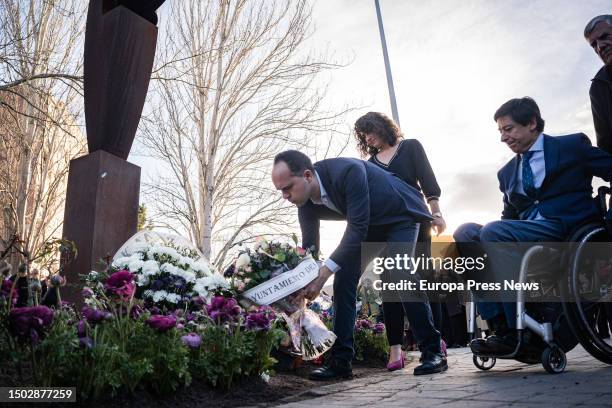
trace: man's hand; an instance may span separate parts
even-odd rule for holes
[[[304,297],[310,300],[314,300],[319,294],[324,285],[328,279],[333,273],[326,266],[322,266],[319,270],[319,276],[311,282],[303,289]]]

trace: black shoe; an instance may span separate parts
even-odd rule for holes
[[[321,381],[326,381],[338,379],[349,379],[353,376],[351,363],[347,361],[339,360],[332,360],[329,365],[318,368],[312,371],[309,376],[310,380]]]
[[[469,344],[472,353],[479,355],[480,354],[487,354],[491,351],[486,347],[486,340],[481,338],[477,338],[472,340]]]
[[[447,359],[441,354],[428,351],[425,351],[422,356],[421,361],[423,362],[419,366],[415,367],[413,374],[416,375],[425,375],[443,372],[448,369]]]
[[[504,355],[512,353],[515,351],[518,341],[516,330],[503,336],[496,335],[490,336],[486,339],[485,344],[486,348],[490,354],[499,355]]]

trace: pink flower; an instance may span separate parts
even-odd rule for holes
[[[154,329],[162,333],[167,331],[175,327],[177,323],[175,317],[173,316],[153,315],[147,320],[147,324]]]
[[[263,306],[254,311],[249,313],[246,318],[246,327],[251,330],[257,331],[261,330],[266,331],[270,329],[273,321],[277,318],[273,310],[268,306]]]
[[[133,294],[135,290],[134,280],[134,276],[130,271],[126,270],[121,270],[110,275],[106,280],[104,285],[106,290],[110,293],[123,298],[130,298]]]
[[[22,339],[30,339],[33,343],[37,343],[39,339],[47,328],[53,323],[54,311],[45,306],[34,306],[32,307],[21,307],[12,309],[9,315],[9,329],[12,334]]]
[[[241,309],[235,298],[226,298],[222,296],[214,296],[212,299],[210,304],[206,306],[206,310],[210,318],[217,323],[234,322],[237,320],[241,312]]]

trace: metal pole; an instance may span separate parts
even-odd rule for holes
[[[387,48],[382,19],[379,2],[379,0],[375,0],[375,4],[377,15],[378,24],[381,40],[384,60],[388,87],[391,107],[393,119],[399,127],[400,124],[395,94],[392,76]]]

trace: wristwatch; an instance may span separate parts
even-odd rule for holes
[[[441,212],[437,212],[432,214],[433,218],[442,218],[442,214]]]

